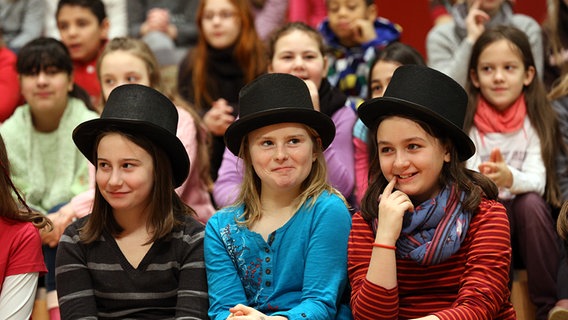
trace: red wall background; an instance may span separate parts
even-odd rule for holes
[[[426,36],[432,25],[429,10],[429,4],[427,0],[375,0],[378,11],[378,15],[386,18],[402,26],[403,28],[402,42],[412,45],[426,57],[425,48],[425,42]],[[529,15],[541,23],[546,18],[547,10],[546,0],[516,0],[514,8],[515,12]]]

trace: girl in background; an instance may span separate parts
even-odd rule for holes
[[[4,140],[11,165],[11,172],[14,185],[21,191],[30,207],[44,214],[53,213],[77,195],[89,189],[95,182],[89,174],[88,163],[74,146],[70,137],[75,126],[84,121],[99,117],[96,113],[89,110],[86,104],[90,102],[87,94],[73,83],[73,63],[65,46],[57,40],[50,38],[39,38],[32,41],[22,48],[18,54],[17,66],[20,82],[21,92],[27,103],[17,108],[13,115],[0,126],[0,132]],[[54,263],[57,241],[51,240],[57,232],[44,230],[41,235],[44,245],[44,255],[48,271],[45,277],[47,294],[47,303],[51,319],[60,319],[55,288]],[[49,214],[48,218],[58,225],[58,220],[64,218],[57,214]]]
[[[353,155],[352,132],[356,117],[352,107],[348,103],[347,98],[339,89],[331,87],[326,78],[327,68],[327,60],[324,54],[324,46],[322,38],[316,30],[300,22],[286,24],[273,34],[268,47],[269,58],[268,73],[286,73],[294,75],[304,80],[308,85],[316,109],[330,117],[334,122],[336,129],[335,141],[324,151],[324,155],[328,169],[329,183],[339,191],[346,199],[351,196],[354,184],[353,169]],[[219,177],[215,183],[213,195],[218,206],[222,207],[232,204],[237,197],[238,189],[243,177],[242,162],[226,149],[219,173]]]
[[[265,67],[263,45],[256,32],[253,18],[250,9],[249,0],[201,0],[197,12],[197,21],[199,32],[197,45],[180,64],[178,82],[178,90],[181,96],[193,105],[201,116],[208,130],[213,136],[211,150],[211,177],[215,182],[220,167],[225,146],[223,138],[226,129],[234,120],[237,113],[238,92],[244,85],[266,71]]]
[[[378,53],[376,60],[372,64],[370,70],[368,84],[369,99],[372,98],[382,97],[389,83],[393,73],[399,66],[412,64],[426,66],[425,62],[423,58],[417,50],[410,46],[400,42],[395,42],[390,44]],[[371,164],[377,157],[375,145],[369,142],[373,140],[368,129],[359,118],[354,126],[353,131],[355,178],[355,188],[354,193],[357,207],[359,207],[368,186],[369,176],[369,168]]]
[[[0,241],[1,245],[0,250],[0,319],[30,319],[34,303],[39,275],[44,274],[47,270],[44,263],[41,246],[41,239],[37,229],[48,228],[51,223],[42,213],[32,211],[24,201],[23,197],[14,185],[10,177],[10,165],[3,140],[0,136],[0,196]],[[17,201],[13,198],[15,194]]]
[[[473,46],[469,67],[470,77],[466,86],[469,96],[469,104],[464,123],[464,128],[476,145],[477,153],[468,161],[467,166],[489,177],[499,188],[499,200],[507,207],[514,247],[522,259],[527,271],[530,297],[537,309],[536,320],[543,320],[556,302],[556,280],[560,256],[558,246],[559,240],[554,228],[551,206],[560,206],[560,195],[556,173],[556,151],[563,143],[558,126],[556,115],[547,99],[543,84],[538,78],[530,43],[525,33],[514,27],[500,26],[483,32]]]
[[[475,153],[475,146],[462,127],[467,105],[467,94],[459,84],[439,71],[418,65],[407,65],[397,68],[383,97],[371,99],[358,108],[359,116],[373,134],[373,143],[377,144],[378,154],[370,169],[372,179],[363,200],[361,212],[355,213],[349,241],[348,262],[349,279],[352,287],[351,306],[355,319],[417,319],[426,320],[449,319],[515,319],[508,286],[511,255],[509,225],[505,208],[496,200],[498,192],[494,184],[483,175],[465,168],[463,163]]]

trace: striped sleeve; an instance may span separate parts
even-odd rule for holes
[[[398,288],[387,290],[368,281],[366,276],[372,252],[372,244],[375,238],[371,229],[359,213],[353,215],[352,226],[348,244],[348,273],[350,282],[352,287],[351,302],[352,311],[355,319],[398,319]]]

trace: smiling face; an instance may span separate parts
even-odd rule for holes
[[[470,71],[470,75],[473,85],[478,88],[485,99],[495,108],[500,111],[504,111],[514,103],[519,97],[523,91],[524,87],[529,85],[533,80],[535,73],[534,67],[525,68],[520,51],[509,41],[505,39],[501,39],[486,46],[480,53],[476,69]]]
[[[263,192],[268,191],[273,193],[284,192],[291,192],[299,196],[302,182],[307,178],[311,170],[316,157],[312,138],[304,125],[297,123],[281,123],[260,128],[255,130],[248,134],[248,143],[250,156],[252,165],[256,173],[260,177]]]
[[[444,163],[450,161],[450,154],[440,141],[426,132],[419,124],[409,119],[394,116],[385,119],[379,125],[377,132],[377,147],[380,166],[383,175],[389,181],[396,177],[397,181],[395,188],[406,194],[415,205],[423,202],[436,196],[441,189],[439,179]]]
[[[140,214],[145,214],[151,201],[150,196],[154,183],[153,173],[154,171],[154,164],[151,155],[145,150],[121,134],[115,133],[110,133],[101,138],[97,148],[96,181],[98,188],[102,195],[112,208],[115,215],[127,212],[132,212]]]
[[[35,74],[23,74],[19,75],[22,94],[34,113],[39,112],[56,112],[65,109],[68,99],[68,94],[73,88],[73,77],[68,74],[64,71],[59,70],[55,67],[47,67]]]
[[[282,36],[277,40],[274,46],[274,53],[268,68],[269,72],[274,73],[286,73],[294,75],[304,80],[311,80],[319,88],[323,79],[326,75],[327,71],[327,60],[323,55],[316,40],[309,34],[300,30],[294,30]]]
[[[237,8],[228,0],[206,0],[203,12],[203,17],[201,23],[202,30],[205,38],[208,44],[217,49],[225,49],[235,44],[241,30],[241,22],[236,12]]]
[[[110,52],[104,56],[101,61],[99,74],[102,92],[105,100],[107,100],[112,90],[117,87],[124,84],[138,84],[147,86],[151,85],[147,66],[143,60],[127,51],[121,50]]]
[[[103,40],[107,39],[109,25],[106,19],[100,24],[94,13],[88,9],[80,6],[75,6],[65,5],[60,10],[57,16],[57,26],[61,35],[61,39],[68,49],[72,60],[86,62],[93,60],[98,54]]]

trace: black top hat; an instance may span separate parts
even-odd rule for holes
[[[242,138],[253,130],[273,124],[291,122],[304,124],[314,129],[320,136],[323,149],[327,148],[335,136],[335,126],[332,120],[326,115],[314,109],[307,85],[299,78],[289,74],[274,73],[262,75],[241,89],[239,96],[239,119],[229,126],[224,136],[227,147],[233,154],[238,156]]]
[[[90,162],[96,165],[96,159],[93,159],[94,153],[93,149],[97,136],[103,131],[112,129],[136,135],[143,135],[165,150],[170,160],[173,172],[174,186],[178,188],[185,180],[189,172],[190,160],[182,143],[176,136],[178,117],[177,109],[169,99],[159,92],[149,87],[135,84],[126,84],[113,89],[109,96],[100,118],[87,121],[80,124],[73,130],[73,139],[77,147]]]
[[[461,161],[469,159],[475,152],[474,144],[467,134],[462,129],[468,101],[467,93],[459,84],[445,74],[427,67],[416,65],[404,65],[396,69],[386,90],[383,97],[372,99],[365,102],[358,108],[358,115],[367,127],[372,128],[380,117],[388,115],[404,115],[411,116],[426,122],[433,126],[443,128],[453,140]]]

